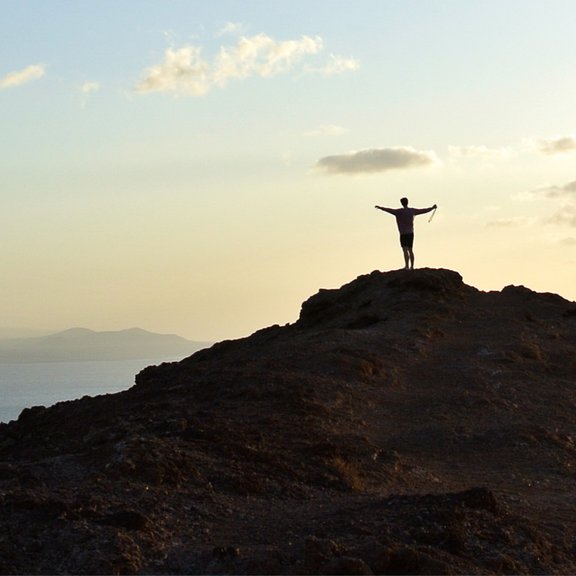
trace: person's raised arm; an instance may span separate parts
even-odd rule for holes
[[[393,209],[380,206],[376,205],[375,208],[380,210],[384,211],[393,215],[395,215],[395,210]]]
[[[437,209],[437,205],[435,204],[432,206],[427,208],[423,208],[419,209],[415,208],[413,210],[415,215],[424,214],[432,211],[433,210]]]

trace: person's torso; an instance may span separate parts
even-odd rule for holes
[[[412,209],[408,207],[404,208],[398,209],[395,213],[397,223],[400,234],[404,234],[413,233],[414,214]]]

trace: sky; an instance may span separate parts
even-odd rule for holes
[[[576,2],[569,0],[0,0],[0,267],[0,326],[57,331],[77,325],[99,331],[136,327],[206,342],[242,337],[266,326],[295,322],[302,302],[322,288],[337,288],[362,274],[404,266],[394,218],[373,206],[398,207],[404,195],[413,207],[439,206],[432,222],[426,214],[416,218],[416,266],[458,270],[465,282],[482,290],[499,290],[510,283],[576,300],[576,153]]]

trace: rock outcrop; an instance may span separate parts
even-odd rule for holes
[[[17,421],[0,427],[0,573],[54,573],[439,574],[575,573],[576,569],[575,505],[576,481],[576,305],[553,294],[538,294],[521,286],[485,293],[464,284],[459,274],[446,270],[425,269],[368,274],[336,290],[322,290],[303,304],[300,317],[293,325],[268,327],[242,340],[221,342],[180,362],[146,368],[127,392],[25,410]]]

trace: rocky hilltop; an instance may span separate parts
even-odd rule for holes
[[[242,340],[221,342],[180,362],[146,368],[127,392],[25,410],[17,421],[0,427],[0,573],[279,574],[443,574],[576,573],[576,422],[576,304],[557,296],[510,285],[499,292],[482,292],[463,283],[461,275],[449,270],[424,269],[367,274],[336,290],[322,290],[305,302],[295,324],[266,328]]]

